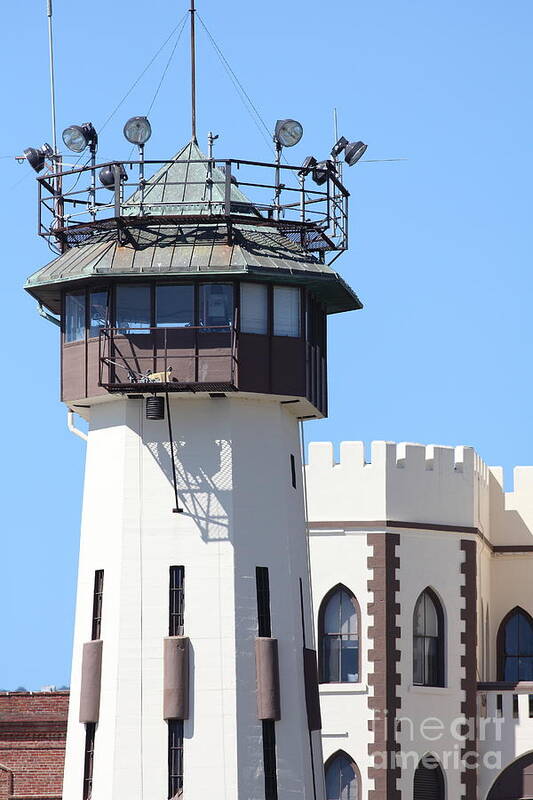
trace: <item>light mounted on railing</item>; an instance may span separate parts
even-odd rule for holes
[[[317,185],[323,185],[329,178],[330,174],[334,174],[335,170],[333,162],[330,160],[325,160],[320,162],[319,162],[314,166],[312,174],[313,180]]]
[[[103,187],[113,191],[115,188],[115,175],[118,170],[118,176],[121,183],[127,180],[128,175],[123,165],[121,163],[116,165],[110,165],[102,168],[99,174],[99,179]]]
[[[48,143],[44,143],[41,148],[35,148],[31,147],[27,148],[23,151],[24,156],[30,165],[36,172],[40,172],[44,168],[46,159],[53,156],[53,149]]]
[[[151,124],[146,116],[136,116],[131,118],[125,123],[123,131],[125,138],[131,143],[142,147],[150,138],[152,134]]]
[[[77,153],[81,153],[89,146],[92,152],[96,151],[98,139],[97,133],[92,123],[88,122],[81,125],[72,125],[66,128],[62,134],[63,141],[70,150]]]
[[[360,141],[348,143],[345,149],[345,161],[349,166],[353,166],[363,156],[367,149],[367,145]]]
[[[298,174],[302,177],[307,176],[314,168],[317,164],[317,159],[313,156],[308,156],[303,162]]]
[[[283,120],[277,120],[275,128],[274,139],[277,144],[284,147],[291,147],[297,144],[301,139],[303,135],[303,127],[300,122],[292,119],[285,119]]]

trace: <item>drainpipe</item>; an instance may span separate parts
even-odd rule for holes
[[[67,425],[70,432],[87,442],[88,438],[87,434],[77,428],[74,424],[74,413],[71,409],[67,409]]]

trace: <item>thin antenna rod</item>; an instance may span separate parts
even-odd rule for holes
[[[52,18],[53,14],[52,9],[52,0],[47,0],[48,31],[49,47],[50,90],[51,96],[51,113],[52,135],[52,144],[55,156],[58,152],[57,147],[56,122],[55,82],[54,56],[53,35],[53,29]]]
[[[196,117],[196,48],[195,25],[195,0],[191,0],[190,10],[191,20],[190,33],[191,31],[191,137],[193,142],[197,144]]]

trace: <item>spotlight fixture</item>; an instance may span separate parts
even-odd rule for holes
[[[334,166],[332,160],[326,160],[316,163],[313,169],[312,175],[314,182],[318,185],[323,185],[328,179],[329,175],[334,172]]]
[[[53,152],[52,148],[48,143],[44,143],[41,148],[36,148],[30,147],[23,150],[24,156],[30,165],[36,172],[40,172],[44,167],[46,158],[52,156]]]
[[[113,191],[115,188],[115,168],[118,168],[119,174],[119,179],[121,183],[126,180],[128,176],[123,164],[118,164],[116,165],[109,165],[102,168],[99,174],[99,179],[103,187]]]
[[[62,137],[65,144],[72,152],[80,153],[84,151],[88,145],[93,153],[95,152],[98,139],[97,133],[91,122],[80,125],[73,125],[68,127],[62,132]]]
[[[298,121],[291,119],[285,119],[276,121],[274,137],[276,143],[284,147],[291,147],[297,144],[301,139],[303,135],[303,126]]]
[[[343,135],[337,142],[334,146],[331,152],[332,158],[336,158],[349,143],[347,139]]]
[[[136,116],[131,118],[125,123],[123,131],[125,137],[130,143],[142,146],[149,140],[152,134],[151,124],[146,116]]]
[[[367,145],[360,141],[348,143],[345,147],[345,161],[349,166],[353,166],[363,156],[367,149]]]
[[[308,156],[302,164],[301,168],[298,173],[300,176],[304,177],[308,175],[313,169],[317,164],[317,159],[313,156]]]

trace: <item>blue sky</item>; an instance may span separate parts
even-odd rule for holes
[[[305,425],[310,440],[384,439],[473,446],[489,464],[504,465],[510,488],[513,464],[533,464],[531,349],[531,108],[533,8],[529,0],[512,0],[504,6],[494,0],[378,0],[370,4],[341,0],[331,6],[315,0],[219,3],[197,0],[201,15],[269,126],[286,115],[302,120],[306,136],[290,154],[298,164],[309,153],[326,155],[332,144],[332,108],[337,106],[342,134],[369,142],[368,158],[406,157],[403,163],[359,164],[345,174],[351,197],[351,249],[336,265],[364,302],[365,310],[330,319],[330,419]],[[2,396],[2,544],[0,688],[68,684],[83,472],[84,445],[66,430],[66,412],[58,400],[58,330],[38,317],[34,302],[21,288],[26,277],[53,257],[36,234],[36,187],[30,167],[17,165],[11,156],[50,138],[45,0],[29,0],[23,9],[9,2],[4,9],[0,55],[3,125],[0,131],[2,182],[3,281],[2,358],[6,383]],[[121,126],[130,115],[147,113],[175,39],[171,41],[102,131],[102,125],[186,11],[186,1],[93,0],[89,6],[54,0],[57,51],[58,129],[91,119],[100,131],[100,159],[128,157]],[[199,25],[199,138],[203,147],[209,128],[220,134],[216,155],[268,160],[269,150],[226,76]],[[189,137],[187,38],[184,33],[150,115],[154,132],[148,151],[152,158],[170,157]]]

